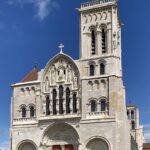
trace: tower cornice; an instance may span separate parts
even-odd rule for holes
[[[98,8],[102,8],[113,5],[117,5],[117,4],[116,0],[93,0],[93,1],[82,3],[80,9],[78,9],[80,13],[80,11],[85,11]]]

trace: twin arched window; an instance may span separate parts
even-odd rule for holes
[[[102,99],[100,102],[100,112],[106,112],[108,108],[107,109],[107,104],[105,99]],[[97,110],[97,102],[94,100],[92,100],[91,103],[91,112],[96,112]]]
[[[95,27],[91,27],[91,54],[94,55],[96,54],[96,42],[97,44],[96,37],[96,31]],[[101,36],[101,40],[102,54],[106,53],[106,32],[105,28],[106,30],[105,24],[103,27],[102,25]]]
[[[22,118],[26,118],[27,116],[27,111],[26,106],[22,106],[21,109],[21,116]],[[34,117],[35,115],[35,110],[34,106],[30,105],[32,106],[29,106],[30,117]]]
[[[135,118],[135,114],[134,110],[129,110],[131,111],[127,110],[127,116],[129,120],[134,120]]]
[[[89,74],[90,76],[94,76],[95,74],[95,65],[93,64],[92,63],[89,67]],[[100,75],[104,75],[105,73],[105,64],[104,63],[100,63]]]

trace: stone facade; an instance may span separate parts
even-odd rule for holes
[[[127,107],[127,115],[129,122],[130,129],[131,133],[131,138],[132,136],[133,140],[137,146],[138,148],[138,150],[143,150],[144,136],[144,131],[143,126],[140,126],[139,121],[139,111],[137,107],[131,104],[130,103]]]
[[[79,60],[74,60],[69,56],[62,52],[63,45],[60,46],[61,52],[52,58],[42,70],[36,72],[34,69],[22,82],[11,85],[13,93],[11,101],[11,150],[131,150],[131,145],[132,143],[128,121],[126,113],[125,90],[122,79],[121,48],[121,26],[118,14],[117,4],[115,0],[96,0],[81,4],[80,10],[78,9],[80,16],[80,56]]]

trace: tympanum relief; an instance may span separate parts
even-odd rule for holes
[[[78,70],[75,68],[74,64],[72,64],[67,60],[63,59],[65,58],[61,58],[51,64],[47,72],[46,73],[44,81],[44,86],[45,92],[49,92],[50,91],[50,87],[58,86],[56,85],[58,84],[68,84],[72,86],[72,89],[76,89],[78,88],[79,76]]]

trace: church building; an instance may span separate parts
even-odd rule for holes
[[[125,88],[123,84],[122,69],[121,28],[121,24],[116,0],[94,0],[81,4],[81,7],[78,9],[80,21],[80,38],[79,59],[75,60],[63,52],[63,44],[59,45],[60,51],[57,55],[50,59],[44,68],[40,70],[35,68],[20,82],[12,85],[11,112],[11,125],[10,134],[11,138],[10,147],[11,150],[142,150],[143,140],[143,128],[139,126],[138,117],[138,110],[134,107],[126,107]],[[138,133],[134,131],[137,129]]]

